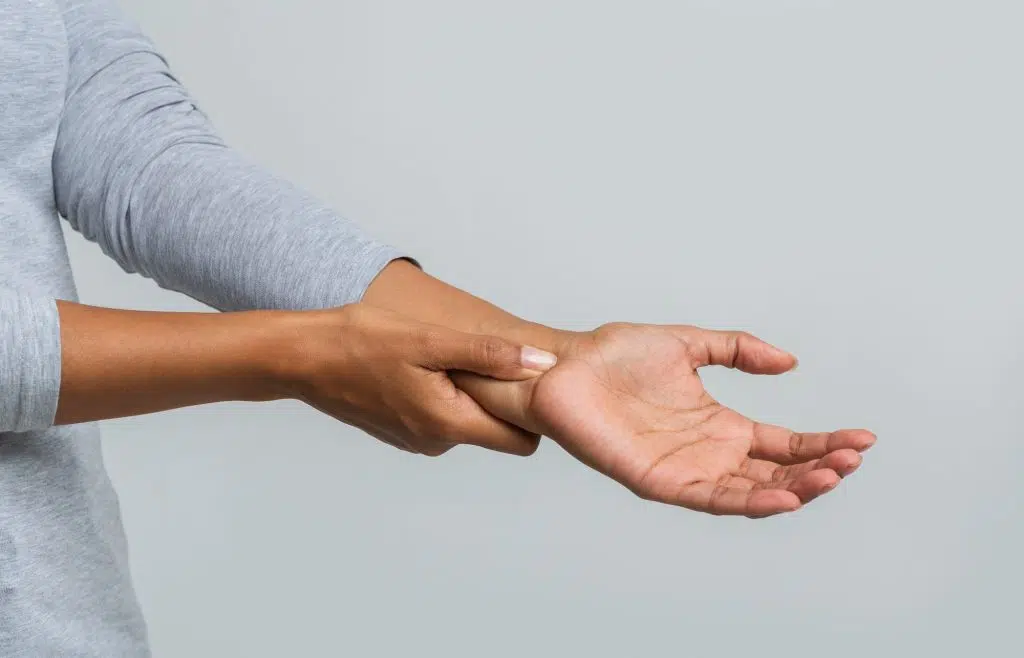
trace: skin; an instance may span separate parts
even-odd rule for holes
[[[510,340],[465,333],[404,318],[390,311],[359,305],[321,311],[296,312],[270,311],[231,313],[164,313],[113,310],[59,301],[62,345],[62,382],[55,423],[67,424],[136,415],[213,402],[296,399],[402,449],[429,455],[441,454],[455,441],[515,454],[527,454],[535,450],[538,436],[490,415],[450,380],[448,369],[513,380],[535,377],[554,360]]]
[[[558,355],[558,364],[538,378],[516,382],[499,382],[467,373],[453,373],[454,381],[496,417],[553,439],[577,459],[626,486],[640,497],[708,513],[763,517],[795,510],[834,488],[861,464],[861,454],[875,444],[876,436],[865,430],[843,430],[826,433],[799,433],[754,421],[718,403],[705,389],[696,370],[709,365],[725,366],[752,374],[777,375],[794,369],[797,358],[746,333],[711,331],[689,326],[609,324],[590,332],[563,332],[525,321],[430,276],[408,262],[395,262],[383,271],[363,298],[368,303],[402,311],[411,317],[533,344]]]
[[[576,338],[560,351],[559,365],[537,379],[507,384],[463,374],[455,380],[498,417],[552,438],[579,460],[621,483],[642,498],[710,513],[760,517],[792,511],[831,489],[861,464],[861,454],[876,440],[870,432],[853,430],[801,435],[787,429],[758,423],[720,404],[705,389],[696,370],[707,365],[730,366],[750,374],[782,374],[796,364],[794,357],[745,333],[707,331],[695,327],[612,324]]]
[[[296,399],[403,450],[436,457],[463,443],[523,456],[535,452],[541,434],[550,437],[576,458],[644,498],[709,513],[763,517],[795,510],[831,489],[856,469],[876,437],[863,429],[804,434],[756,422],[718,403],[704,388],[697,370],[715,364],[758,375],[782,374],[796,366],[795,357],[746,333],[713,331],[687,326],[609,324],[588,332],[567,332],[528,322],[430,276],[404,260],[385,267],[359,304],[317,311],[261,311],[230,313],[160,313],[112,310],[58,301],[62,341],[62,383],[56,423],[65,424],[142,414],[210,402]]]

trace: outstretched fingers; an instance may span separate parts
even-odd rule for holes
[[[837,487],[843,476],[859,465],[860,459],[857,452],[844,453],[794,466],[783,466],[759,460],[747,460],[739,474],[722,478],[719,482],[699,481],[685,485],[673,498],[661,501],[682,506],[697,511],[718,515],[739,515],[758,518],[794,511]]]
[[[766,482],[760,482],[747,478],[736,476],[724,478],[721,484],[738,489],[763,490],[781,490],[791,492],[797,496],[802,504],[806,504],[837,487],[841,480],[841,476],[831,468],[815,468],[782,480]]]
[[[821,458],[833,452],[850,450],[859,453],[866,451],[877,441],[875,435],[867,430],[854,429],[844,430],[828,433],[797,433],[783,427],[759,423],[755,423],[753,430],[754,438],[750,453],[752,457],[782,464],[798,464]]]
[[[790,480],[810,472],[821,469],[829,469],[834,471],[841,477],[845,477],[851,474],[860,466],[863,461],[861,454],[851,449],[842,449],[829,453],[819,459],[813,459],[797,464],[785,465],[770,461],[753,458],[746,459],[738,470],[738,475],[758,483],[769,484]]]

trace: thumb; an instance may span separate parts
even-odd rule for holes
[[[715,365],[733,368],[752,374],[781,374],[796,368],[797,360],[795,356],[748,333],[737,331],[720,331],[690,328],[686,328],[684,338],[692,347],[694,356],[696,360],[695,367]]]
[[[433,336],[428,362],[422,365],[438,370],[460,370],[505,380],[520,380],[533,378],[554,366],[557,360],[555,355],[540,349],[523,345],[494,336],[471,334],[449,330]]]

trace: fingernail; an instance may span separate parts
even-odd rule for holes
[[[521,353],[521,362],[523,367],[527,369],[543,372],[550,370],[557,363],[557,357],[552,353],[528,346],[523,346]]]

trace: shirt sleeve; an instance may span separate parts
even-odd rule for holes
[[[378,241],[297,186],[275,176],[227,147],[151,42],[110,0],[57,0],[64,18],[69,46],[69,65],[65,107],[56,142],[53,163],[56,202],[62,217],[127,270],[151,278],[164,288],[179,291],[220,310],[323,308],[358,301],[381,268],[404,253]]]
[[[46,428],[53,424],[58,401],[61,373],[61,353],[59,320],[55,299],[39,297],[0,287],[0,432],[22,432]]]

